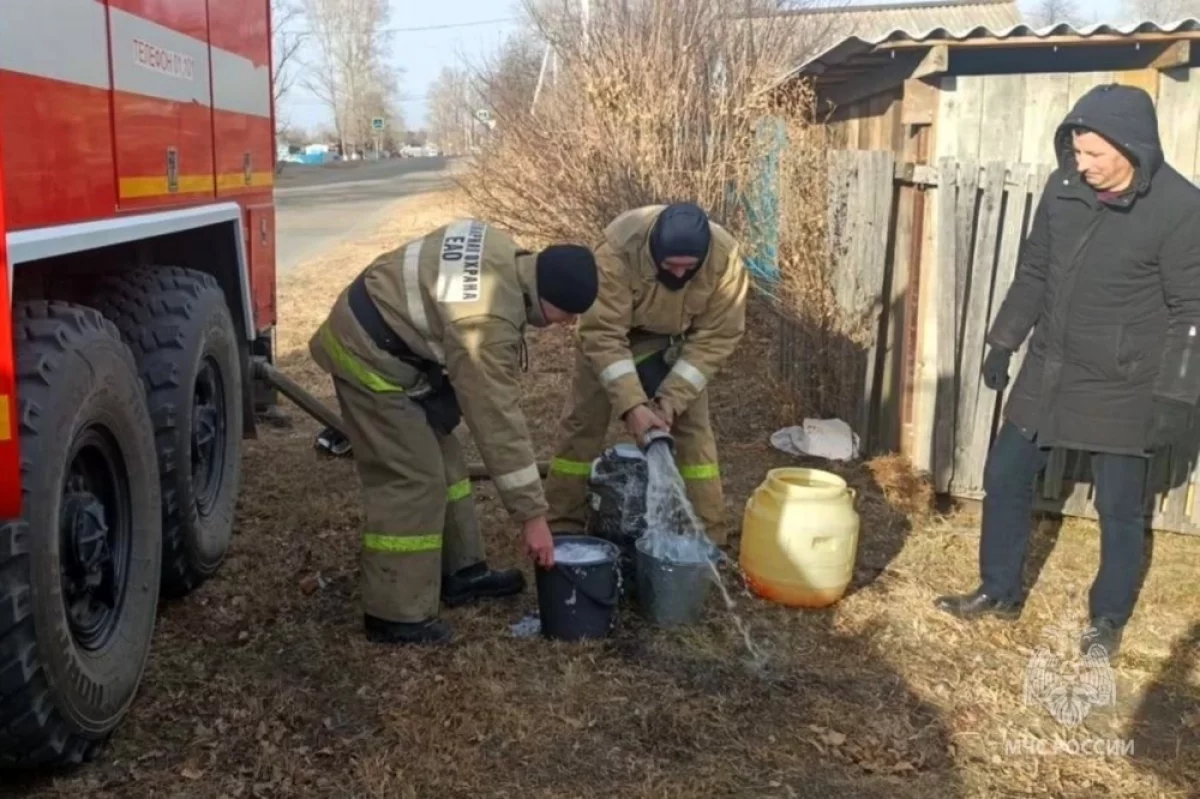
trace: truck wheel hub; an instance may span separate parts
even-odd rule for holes
[[[85,431],[77,442],[63,491],[59,521],[60,541],[60,572],[63,600],[72,632],[78,644],[88,650],[103,645],[116,623],[121,599],[123,578],[130,542],[127,485],[123,478],[124,472],[116,447],[100,430]]]
[[[223,386],[218,368],[210,357],[203,361],[193,389],[193,406],[191,430],[191,451],[192,481],[198,511],[203,515],[207,515],[216,499],[224,466],[226,421]]]

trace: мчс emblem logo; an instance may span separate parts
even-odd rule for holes
[[[1114,706],[1116,698],[1115,674],[1102,647],[1093,645],[1086,654],[1080,653],[1077,642],[1079,637],[1066,625],[1053,628],[1054,646],[1040,645],[1027,664],[1024,685],[1024,700],[1026,705],[1042,707],[1064,726],[1072,728],[1081,724],[1094,707]]]

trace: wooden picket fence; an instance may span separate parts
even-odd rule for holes
[[[986,349],[984,338],[1013,279],[1024,239],[1051,169],[1050,165],[943,159],[935,165],[898,164],[889,151],[838,151],[830,154],[830,257],[839,305],[868,319],[877,334],[873,344],[857,345],[804,329],[792,319],[780,318],[777,371],[812,406],[810,377],[821,365],[845,372],[841,396],[805,414],[838,415],[853,425],[868,452],[922,450],[928,453],[927,465],[938,491],[962,498],[981,499],[986,458],[1000,421],[1004,396],[983,386],[980,372]],[[1200,493],[1197,489],[1197,430],[1183,442],[1155,458],[1147,493],[1155,528],[1200,535]],[[1039,508],[1074,516],[1097,517],[1087,455],[1054,451],[1037,491]],[[925,397],[925,413],[914,414],[911,399],[918,377],[917,341],[920,333],[936,336],[936,396]],[[922,292],[934,291],[929,331],[914,330]],[[1009,373],[1014,379],[1024,358],[1025,346],[1015,354]],[[901,446],[900,428],[909,429],[909,447]],[[920,280],[923,260],[930,278],[931,287]],[[922,202],[913,203],[912,191],[925,192]]]

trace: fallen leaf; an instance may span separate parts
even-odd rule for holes
[[[200,780],[205,773],[190,766],[188,767],[184,767],[181,772],[181,776],[189,780]]]
[[[828,730],[823,736],[825,742],[833,746],[840,746],[846,743],[847,737],[845,734],[832,730]]]

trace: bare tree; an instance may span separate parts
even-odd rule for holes
[[[295,61],[302,41],[302,34],[292,27],[297,20],[301,18],[303,11],[295,0],[271,0],[270,8],[273,34],[272,94],[275,108],[279,108],[281,100],[296,83]]]
[[[1200,18],[1200,0],[1126,0],[1125,6],[1128,16],[1132,17],[1137,21],[1150,21],[1160,24],[1167,24],[1189,18]]]
[[[1074,24],[1081,22],[1079,8],[1075,0],[1039,0],[1035,3],[1031,3],[1026,15],[1035,27],[1041,27],[1063,23]]]
[[[465,69],[447,66],[443,68],[437,79],[432,83],[427,93],[427,118],[430,138],[440,146],[445,154],[466,154],[473,143],[474,123],[469,76]]]
[[[330,109],[344,154],[357,151],[374,138],[370,126],[372,117],[382,115],[386,119],[396,113],[387,107],[392,101],[399,75],[386,64],[388,38],[386,29],[389,13],[388,0],[304,0],[304,8],[315,52],[304,82],[306,87]]]

